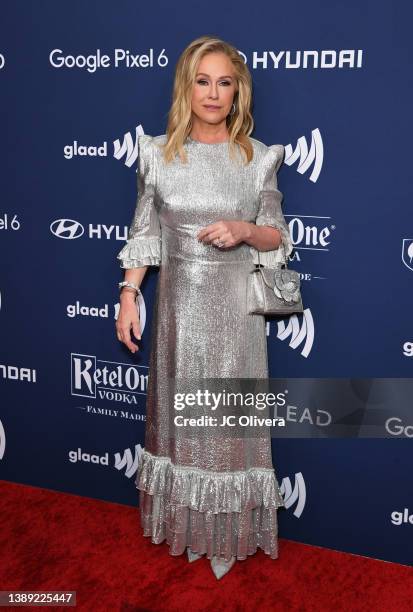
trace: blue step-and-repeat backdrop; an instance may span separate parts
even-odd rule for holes
[[[152,309],[158,269],[150,268],[143,284],[141,350],[134,356],[116,339],[115,318],[119,307],[117,283],[124,277],[116,256],[124,243],[136,202],[137,135],[165,133],[175,64],[185,45],[202,34],[216,35],[236,45],[249,67],[254,81],[254,137],[268,144],[283,143],[287,155],[278,175],[284,211],[295,247],[291,266],[302,274],[303,315],[267,320],[270,373],[272,377],[410,378],[412,370],[413,226],[411,174],[411,9],[407,3],[377,2],[257,2],[220,3],[218,12],[200,2],[83,1],[30,3],[19,0],[2,3],[0,26],[1,143],[0,276],[0,479],[132,505],[138,501],[133,477],[144,443],[145,405]],[[399,418],[386,439],[323,438],[273,440],[274,464],[288,507],[279,511],[280,537],[407,564],[413,561],[412,419]],[[316,411],[300,405],[287,413],[291,422],[306,419],[318,426]]]

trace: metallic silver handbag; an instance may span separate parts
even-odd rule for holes
[[[272,315],[285,315],[303,312],[303,306],[300,289],[300,276],[298,272],[287,269],[287,260],[283,262],[277,263],[275,268],[264,267],[259,263],[257,267],[251,271],[247,280],[247,306],[249,314]],[[257,251],[258,255],[259,262],[259,251]],[[285,268],[281,269],[284,264]]]

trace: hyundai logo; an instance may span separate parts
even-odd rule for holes
[[[57,237],[64,239],[74,239],[78,238],[84,234],[84,228],[81,223],[77,221],[69,219],[58,219],[51,223],[50,228],[51,232]]]

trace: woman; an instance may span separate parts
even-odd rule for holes
[[[235,562],[255,553],[258,546],[273,559],[278,558],[277,533],[277,508],[284,505],[272,462],[270,437],[243,439],[218,437],[202,426],[188,436],[172,424],[174,378],[268,378],[267,348],[264,317],[247,313],[246,284],[249,272],[254,269],[259,250],[261,263],[270,266],[291,253],[292,243],[280,206],[282,195],[277,188],[276,173],[283,160],[283,145],[268,146],[248,136],[254,127],[251,112],[251,74],[235,48],[219,39],[204,36],[191,43],[183,52],[176,67],[172,102],[166,134],[154,137],[146,135],[139,136],[138,199],[128,239],[118,256],[126,274],[121,291],[119,316],[116,325],[118,338],[134,353],[139,349],[130,337],[141,338],[135,298],[149,265],[159,266],[149,366],[145,444],[137,472],[136,485],[140,492],[140,514],[144,535],[161,544],[166,538],[171,556],[187,552],[190,562],[206,555],[217,578],[222,577]]]

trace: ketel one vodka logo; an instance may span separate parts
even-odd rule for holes
[[[138,404],[141,397],[146,394],[148,378],[148,366],[133,365],[98,359],[96,356],[71,353],[71,395],[89,398],[96,398],[131,404]]]

